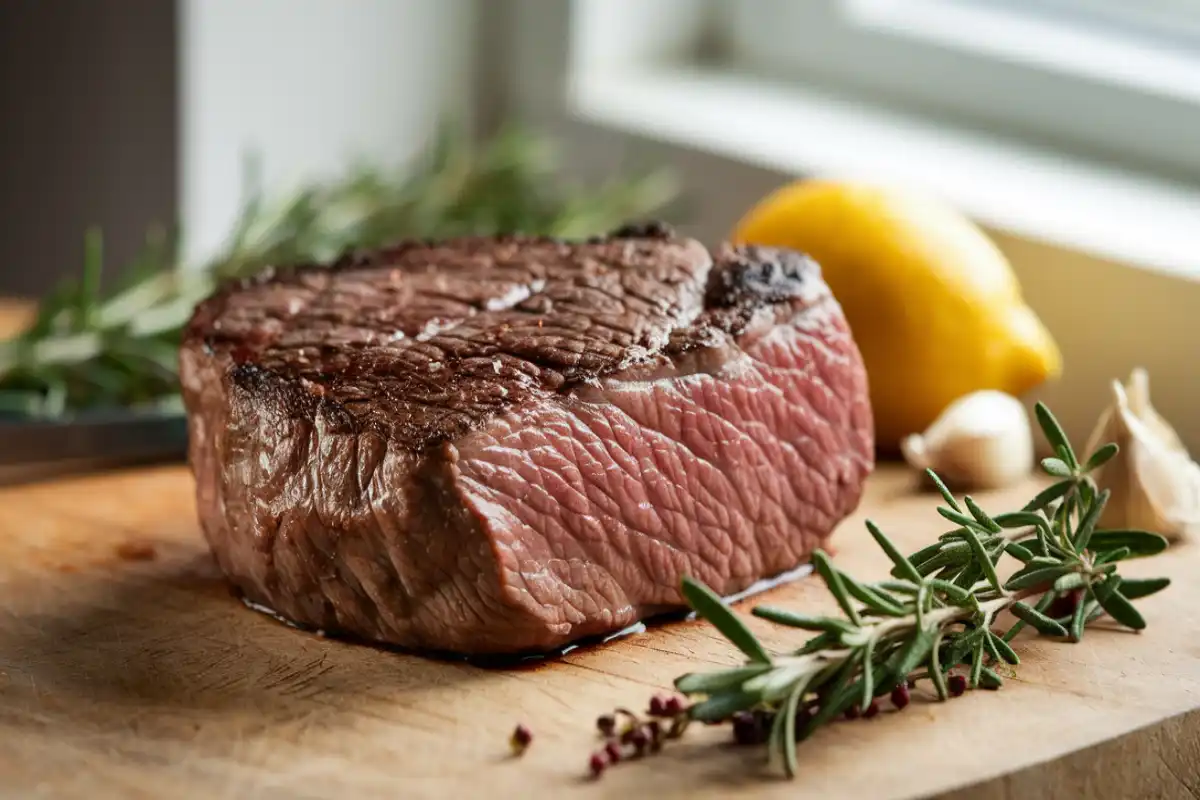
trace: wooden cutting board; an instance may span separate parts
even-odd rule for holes
[[[790,783],[764,773],[760,750],[727,746],[727,729],[695,729],[654,758],[622,765],[597,782],[583,780],[596,715],[620,704],[637,707],[682,671],[737,662],[735,652],[704,623],[676,623],[526,669],[492,670],[392,653],[301,633],[248,610],[230,595],[209,559],[195,522],[190,475],[181,466],[98,476],[0,490],[0,795],[75,797],[266,798],[555,797],[704,796],[901,798],[959,793],[972,797],[1200,797],[1200,591],[1195,580],[1200,548],[1188,547],[1129,566],[1129,574],[1168,574],[1177,582],[1171,589],[1141,604],[1150,626],[1143,634],[1096,629],[1079,645],[1023,640],[1018,675],[999,692],[974,692],[944,704],[923,701],[875,719],[837,723],[802,745],[800,778]],[[861,528],[867,514],[912,550],[942,528],[931,497],[914,492],[909,474],[886,468],[875,474],[860,512],[838,531],[839,563],[866,577],[882,575],[886,563]],[[765,594],[771,603],[818,609],[832,605],[817,581],[806,579]],[[506,737],[519,720],[533,728],[537,740],[522,760],[508,757]],[[1032,485],[984,500],[992,510],[1007,510],[1030,493]],[[780,647],[794,639],[754,620],[751,625]]]

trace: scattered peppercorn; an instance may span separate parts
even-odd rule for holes
[[[621,759],[621,753],[619,745],[615,742],[609,741],[605,747],[604,752],[610,764],[617,764]]]
[[[522,724],[518,724],[513,731],[510,737],[510,745],[515,755],[521,755],[532,741],[533,735],[529,728]]]
[[[907,685],[901,684],[892,690],[890,697],[893,706],[898,710],[902,710],[910,703],[911,697],[909,689]]]
[[[860,709],[857,703],[851,705],[845,710],[844,715],[846,719],[851,720],[857,719],[860,715]]]
[[[865,719],[871,719],[878,715],[880,711],[880,707],[877,700],[873,699],[866,710],[862,713]]]
[[[1083,591],[1078,589],[1056,597],[1050,604],[1046,611],[1047,614],[1053,618],[1069,617],[1073,615],[1082,597]]]
[[[599,778],[603,773],[607,765],[607,761],[603,753],[593,753],[589,760],[589,770],[593,778]]]
[[[607,737],[612,736],[616,727],[616,721],[614,715],[606,714],[598,717],[596,721],[597,727],[601,734]]]
[[[664,704],[664,714],[668,716],[676,716],[684,711],[684,707],[681,698],[677,696],[670,696],[665,699]]]
[[[648,712],[651,716],[656,716],[660,717],[665,715],[666,702],[663,696],[659,695],[654,695],[650,701]]]
[[[644,754],[651,741],[651,735],[648,731],[646,726],[640,726],[634,729],[630,738],[630,742],[639,756]]]
[[[956,674],[949,677],[947,684],[947,688],[951,696],[955,697],[959,697],[966,691],[967,685],[967,679],[962,675]]]
[[[737,744],[745,746],[759,744],[764,741],[764,732],[761,723],[761,717],[747,711],[738,711],[732,717],[733,738]]]

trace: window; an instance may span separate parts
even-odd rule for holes
[[[822,0],[727,0],[716,5],[729,15],[731,63],[765,76],[800,81],[855,93],[871,101],[917,109],[959,123],[1067,148],[1115,163],[1200,180],[1200,1],[1193,0]]]
[[[904,185],[942,196],[993,229],[1124,263],[1197,276],[1194,236],[1200,204],[1200,0],[884,0],[576,0],[568,6],[524,0],[519,52],[534,68],[540,103],[548,96],[546,73],[558,75],[559,121],[667,144],[779,173],[855,177]],[[547,51],[564,60],[563,69],[545,69]]]

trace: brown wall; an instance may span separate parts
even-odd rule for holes
[[[80,268],[84,228],[95,223],[103,227],[110,265],[133,256],[151,222],[174,223],[177,203],[177,11],[172,0],[1,0],[0,5],[0,294],[35,295],[46,290],[59,277]]]

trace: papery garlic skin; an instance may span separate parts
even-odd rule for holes
[[[1193,536],[1200,530],[1200,467],[1193,461],[1173,428],[1157,412],[1150,403],[1148,377],[1144,369],[1134,369],[1128,384],[1113,381],[1113,403],[1101,416],[1088,442],[1089,453],[1105,443],[1114,442],[1120,449],[1115,457],[1092,474],[1099,488],[1109,490],[1111,495],[1100,522],[1104,528],[1128,528],[1151,531],[1173,541]]]
[[[981,490],[1001,488],[1026,478],[1032,469],[1034,452],[1032,431],[1027,411],[1019,399],[998,391],[984,390],[966,395],[951,403],[925,432],[905,437],[900,444],[905,461],[918,470],[933,469],[950,488],[965,490]]]

